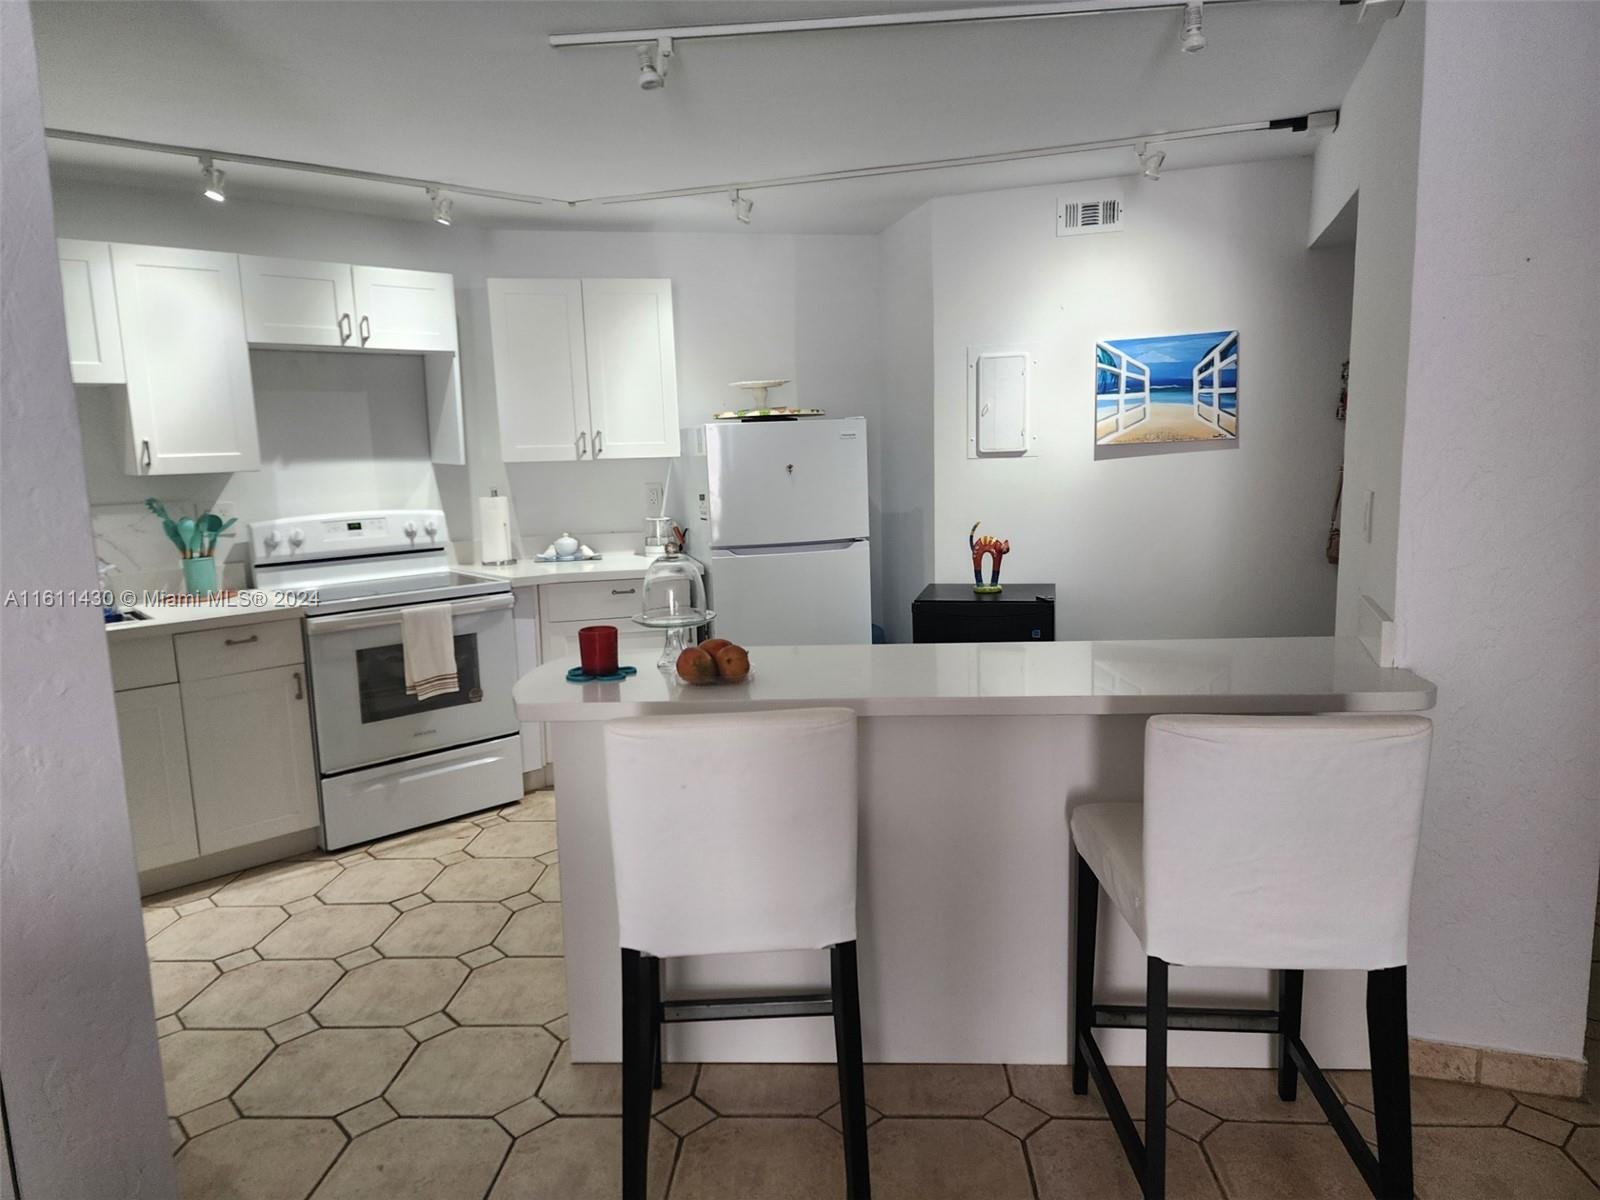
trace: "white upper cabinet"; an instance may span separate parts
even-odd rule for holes
[[[671,287],[667,279],[587,279],[582,281],[593,458],[630,458],[676,457],[680,452]]]
[[[254,400],[245,332],[238,255],[204,251],[116,244],[109,247],[121,330],[129,401],[131,472],[138,474],[218,473],[257,469],[260,464]]]
[[[366,349],[423,352],[456,352],[457,346],[453,276],[446,274],[357,265],[352,269],[357,319],[357,344]]]
[[[106,243],[61,239],[58,246],[72,382],[86,384],[120,384],[126,382],[121,335],[112,274],[110,246]]]
[[[239,256],[247,338],[252,343],[304,346],[338,347],[354,344],[356,319],[352,269],[348,264],[247,256]]]
[[[578,279],[491,279],[487,281],[494,374],[504,458],[508,461],[570,461],[589,456],[589,407],[582,290]]]
[[[488,281],[495,383],[505,461],[550,461],[674,457],[679,453],[677,393],[670,279],[492,279]]]

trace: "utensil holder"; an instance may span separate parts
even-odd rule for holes
[[[185,593],[191,595],[208,595],[217,591],[217,578],[215,558],[211,556],[198,556],[182,560],[183,576]]]

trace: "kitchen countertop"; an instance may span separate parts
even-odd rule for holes
[[[115,641],[136,639],[141,636],[166,635],[203,628],[219,628],[274,620],[298,618],[305,613],[305,605],[280,593],[251,589],[246,589],[224,599],[199,601],[194,603],[144,604],[134,606],[135,611],[145,614],[147,619],[106,624],[107,635]]]
[[[1407,669],[1379,667],[1356,638],[1294,638],[750,647],[751,677],[738,685],[686,686],[656,669],[656,653],[623,654],[620,660],[637,668],[638,675],[620,683],[569,684],[564,677],[574,660],[546,663],[522,677],[514,692],[521,721],[603,721],[625,716],[839,704],[866,716],[1027,715],[1106,715],[1175,712],[1252,713],[1421,711],[1434,705],[1435,686]]]
[[[601,581],[642,577],[654,559],[630,552],[603,552],[603,557],[597,560],[566,562],[538,562],[528,557],[513,564],[500,566],[471,563],[458,563],[459,570],[512,581],[513,586],[583,580]]]

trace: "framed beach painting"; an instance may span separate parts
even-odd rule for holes
[[[1218,441],[1238,437],[1238,330],[1098,341],[1096,345],[1095,436],[1096,446]]]

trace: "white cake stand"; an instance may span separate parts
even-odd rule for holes
[[[714,610],[704,609],[682,609],[671,612],[661,611],[641,613],[632,617],[633,621],[641,626],[663,630],[665,634],[663,650],[657,665],[662,671],[675,671],[677,660],[682,651],[695,644],[693,631],[709,623],[716,615]]]

